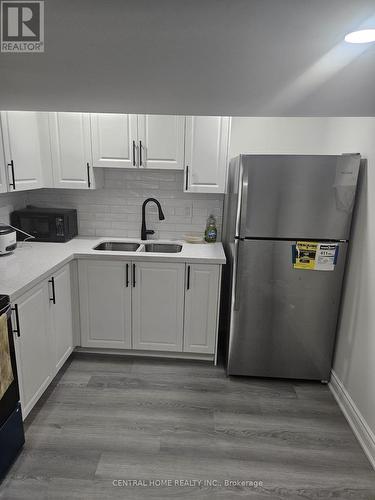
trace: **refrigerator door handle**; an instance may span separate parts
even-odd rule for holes
[[[240,240],[236,238],[235,242],[234,261],[233,278],[234,276],[233,283],[233,309],[237,311],[239,311],[240,307],[240,295],[239,291],[240,285],[240,280],[241,278],[239,272],[239,250]]]
[[[248,200],[249,169],[244,169],[242,163],[240,166],[239,184],[238,195],[238,203],[236,221],[236,234],[242,237],[247,236],[246,225],[246,219]]]

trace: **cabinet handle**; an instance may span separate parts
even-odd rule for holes
[[[90,166],[88,162],[87,163],[87,174],[88,184],[88,188],[92,187],[91,186],[90,171]]]
[[[133,147],[133,159],[132,163],[135,168],[136,164],[136,144],[134,140],[132,141]]]
[[[140,166],[143,166],[142,151],[142,142],[140,139],[139,144],[139,162]]]
[[[190,166],[186,165],[186,175],[185,188],[186,192],[188,190],[189,174],[189,167]]]
[[[13,190],[17,189],[16,188],[15,178],[14,167],[14,163],[12,159],[7,165],[9,169],[10,166],[11,170],[12,178],[12,182],[9,183],[9,186],[13,187]]]
[[[129,265],[127,262],[126,267],[126,287],[130,286],[129,285]]]
[[[18,304],[15,304],[13,308],[12,306],[12,311],[16,312],[15,313],[16,323],[16,329],[13,330],[13,333],[16,333],[18,338],[19,336],[20,338],[20,326],[19,317]]]
[[[187,272],[187,290],[191,289],[190,288],[190,265],[188,265]]]
[[[136,268],[135,264],[133,264],[133,287],[135,287],[136,283],[135,276],[135,272]]]
[[[52,298],[48,299],[54,304],[56,304],[55,286],[55,281],[53,276],[48,282],[52,284]]]

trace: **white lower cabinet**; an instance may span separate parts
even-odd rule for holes
[[[109,348],[131,348],[131,302],[130,263],[115,261],[91,260],[80,260],[78,265],[81,327],[81,346],[86,347]]]
[[[82,347],[182,352],[214,355],[216,346],[220,269],[220,265],[191,264],[168,262],[133,261],[80,260],[78,265],[81,326],[81,343]]]
[[[180,352],[215,355],[220,279],[220,265],[178,263],[174,262],[87,260],[78,260],[78,278],[81,330],[81,345],[85,347]],[[22,407],[25,418],[74,349],[71,274],[71,267],[68,263],[21,296],[12,304],[14,337]]]
[[[67,264],[48,279],[44,280],[27,292],[14,302],[13,327],[15,331],[15,346],[23,417],[25,418],[48,386],[63,363],[69,355],[73,348],[70,282],[70,268]],[[54,278],[54,287],[51,279]]]
[[[50,289],[50,310],[52,318],[52,323],[53,341],[52,348],[53,352],[54,368],[56,372],[60,369],[70,355],[73,349],[73,334],[71,288],[70,266],[66,265],[52,276],[49,281]]]
[[[140,349],[170,351],[182,351],[183,333],[184,285],[185,264],[177,263],[137,262],[133,264],[133,301],[132,305],[133,349]]]
[[[185,307],[184,336],[184,352],[189,352],[213,354],[215,351],[217,324],[220,267],[216,265],[196,264],[188,264],[186,267],[186,284]]]
[[[43,281],[42,283],[36,286],[17,300],[15,306],[18,310],[18,325],[14,313],[13,316],[13,327],[17,328],[18,332],[15,338],[15,345],[20,392],[23,415],[25,418],[32,408],[43,393],[53,378],[53,374],[51,368],[51,346],[49,312],[49,300],[48,285],[47,281]]]

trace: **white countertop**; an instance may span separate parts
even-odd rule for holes
[[[179,241],[159,240],[165,242],[184,245],[180,253],[146,253],[140,249],[135,252],[101,251],[96,251],[92,248],[104,241],[128,241],[142,243],[141,240],[122,238],[77,237],[66,243],[19,242],[14,253],[0,256],[0,294],[5,294],[10,296],[12,302],[38,282],[52,273],[58,268],[74,259],[87,258],[97,258],[113,260],[138,260],[159,261],[216,264],[225,264],[226,261],[222,243],[196,244],[191,244]],[[154,240],[148,242],[160,242]]]

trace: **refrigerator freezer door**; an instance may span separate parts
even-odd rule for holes
[[[238,243],[237,267],[233,287],[230,335],[227,370],[228,374],[238,375],[325,380],[329,379],[346,255],[347,243],[340,243],[338,257],[334,271],[319,271],[294,269],[292,246],[296,241],[254,240],[245,240]]]
[[[282,156],[266,155],[245,155],[241,157],[243,173],[243,180],[240,233],[240,237],[318,239],[348,240],[349,236],[351,220],[360,161],[360,155],[324,156],[286,155]]]

